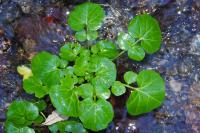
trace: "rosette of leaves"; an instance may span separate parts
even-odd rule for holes
[[[104,11],[99,4],[97,4],[88,2],[86,3],[85,3],[75,7],[75,8],[69,15],[68,19],[68,23],[72,30],[76,31],[76,32],[75,36],[78,41],[83,42],[86,40],[94,40],[98,37],[98,33],[97,31],[101,26],[104,19],[105,13]]]
[[[19,73],[24,76],[23,85],[24,90],[29,94],[33,94],[38,98],[42,98],[45,96],[49,96],[52,104],[60,115],[67,116],[71,120],[59,122],[49,126],[50,132],[70,132],[75,133],[80,132],[88,132],[82,127],[84,127],[93,131],[99,131],[105,129],[113,119],[114,115],[113,107],[109,101],[106,100],[110,98],[111,92],[116,96],[124,95],[127,89],[130,89],[130,95],[125,103],[129,114],[134,115],[139,115],[153,110],[161,105],[165,96],[165,87],[164,82],[160,75],[154,71],[150,70],[145,70],[138,73],[138,74],[132,71],[129,71],[124,74],[124,83],[121,81],[116,81],[117,75],[116,67],[113,61],[123,53],[127,51],[130,58],[134,60],[139,61],[145,57],[145,53],[151,54],[155,52],[160,48],[161,34],[159,26],[156,20],[149,15],[143,14],[144,15],[139,15],[132,19],[128,27],[128,33],[121,33],[118,37],[117,43],[122,52],[118,53],[118,47],[112,42],[108,40],[100,40],[90,47],[86,48],[77,43],[70,42],[61,47],[60,50],[59,55],[54,55],[48,52],[41,52],[34,56],[31,62],[31,67],[30,69],[24,66],[18,68]],[[100,27],[104,18],[104,12],[100,5],[87,2],[76,7],[70,14],[68,20],[69,26],[76,32],[75,36],[79,41],[83,42],[87,40],[91,41],[96,39],[98,35],[97,31]],[[27,101],[15,101],[9,106],[7,114],[6,130],[10,133],[15,131],[21,133],[32,133],[35,131],[28,126],[34,123],[40,123],[44,120],[39,116],[39,112],[45,108],[44,102],[34,103],[34,104]],[[74,121],[75,119],[79,121]]]
[[[143,14],[137,16],[131,20],[128,26],[128,33],[121,32],[118,37],[118,38],[117,42],[120,48],[121,49],[128,52],[128,57],[134,60],[139,61],[143,60],[145,56],[145,53],[150,54],[154,53],[159,50],[161,42],[161,33],[159,25],[156,19],[147,14]]]

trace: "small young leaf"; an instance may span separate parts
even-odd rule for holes
[[[42,116],[38,116],[34,121],[33,123],[37,124],[41,124],[44,120],[44,117]]]
[[[85,127],[92,130],[93,131],[98,131],[106,128],[111,121],[112,121],[114,114],[112,106],[110,103],[103,99],[98,99],[96,102],[89,98],[82,101],[81,100],[80,107],[80,115],[79,117],[82,122],[84,126]]]
[[[120,49],[125,50],[129,50],[134,44],[135,46],[134,42],[135,44],[135,39],[128,34],[126,33],[121,32],[118,37],[117,39],[117,43]]]
[[[35,133],[35,131],[34,130],[30,128],[25,126],[26,127],[20,127],[22,128],[18,127],[17,127],[12,123],[8,121],[7,120],[5,125],[6,129],[6,133]]]
[[[136,82],[137,76],[137,74],[131,71],[129,71],[124,74],[124,79],[127,84],[132,84],[132,83]]]
[[[136,39],[140,40],[141,41],[141,45],[147,53],[151,54],[155,52],[160,48],[161,40],[161,33],[159,25],[156,19],[147,14],[142,14],[144,15],[139,15],[132,19],[128,26],[128,31],[130,35]]]
[[[92,85],[89,83],[85,83],[87,84],[83,84],[78,87],[78,94],[83,98],[92,98],[93,96],[94,89]]]
[[[118,52],[116,48],[115,43],[114,45],[111,41],[105,40],[98,42],[97,44],[92,47],[93,51],[94,52],[98,50],[98,52],[97,52],[99,56],[108,57],[106,58],[111,58],[111,59],[117,56],[118,54]]]
[[[41,80],[34,76],[30,77],[29,78],[24,80],[23,83],[23,87],[26,92],[30,94],[33,94],[34,93],[36,97],[41,98],[45,96],[47,94],[48,94],[49,89],[48,87],[43,85]]]
[[[54,124],[50,126],[49,127],[50,131],[53,133],[58,133],[60,130],[60,133],[70,132],[73,133],[87,133],[87,132],[84,128],[81,123],[74,121],[61,121],[63,122],[59,122]]]
[[[17,69],[18,73],[23,76],[24,81],[26,79],[27,79],[33,75],[31,69],[23,65],[22,66],[18,66]]]
[[[51,89],[50,94],[50,98],[52,103],[58,112],[59,113],[62,115],[67,116],[72,116],[76,117],[78,114],[78,105],[79,101],[77,96],[73,90],[68,90],[59,86],[53,86]]]
[[[99,29],[101,25],[105,15],[104,11],[101,7],[100,5],[92,3],[86,2],[88,3],[85,3],[75,7],[75,9],[69,14],[68,23],[72,29],[76,31],[80,31],[84,29],[85,28],[89,31],[94,31]]]
[[[143,70],[145,71],[141,71],[137,77],[137,83],[139,87],[140,88],[136,88],[136,90],[132,92],[127,101],[126,106],[129,114],[130,113],[132,115],[137,115],[149,112],[158,107],[161,105],[164,99],[165,95],[165,85],[163,80],[158,73],[155,72],[151,70]]]
[[[74,61],[79,53],[80,53],[81,48],[80,44],[74,43],[68,43],[66,44],[60,48],[60,53],[59,54],[62,59],[69,61]]]
[[[119,96],[125,93],[126,91],[126,89],[124,85],[119,81],[115,81],[111,89],[112,93],[116,96]]]
[[[11,122],[17,127],[24,127],[32,124],[33,121],[39,116],[39,112],[37,106],[30,102],[26,101],[14,101],[8,108],[8,110],[6,114],[7,117],[7,121]]]
[[[87,39],[87,35],[85,31],[86,30],[84,30],[76,32],[75,36],[78,41],[83,42]]]
[[[134,60],[139,61],[143,60],[145,56],[145,52],[141,46],[135,46],[131,47],[128,51],[128,57]]]
[[[87,40],[91,41],[95,40],[98,36],[98,32],[96,31],[88,31],[87,34]]]

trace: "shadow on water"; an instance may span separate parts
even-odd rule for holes
[[[120,97],[111,96],[110,100],[115,109],[115,118],[108,128],[101,132],[114,133],[158,133],[163,132],[170,133],[174,132],[181,133],[195,132],[196,133],[200,132],[200,80],[200,19],[200,2],[197,0],[180,0],[175,1],[171,0],[94,0],[92,1],[102,4],[105,10],[107,15],[102,28],[100,30],[100,38],[108,38],[115,41],[118,31],[125,31],[129,20],[137,14],[145,12],[149,13],[158,19],[162,30],[163,38],[161,50],[155,54],[147,56],[143,62],[135,62],[129,59],[124,55],[116,61],[118,69],[118,78],[121,79],[124,72],[130,70],[139,71],[143,69],[153,69],[159,72],[166,81],[166,99],[163,106],[149,113],[137,117],[129,116],[124,106],[128,93]],[[33,55],[38,52],[45,50],[56,54],[60,46],[65,42],[74,40],[73,33],[65,22],[67,14],[72,10],[74,6],[85,0],[60,1],[52,0],[2,0],[0,6],[0,132],[4,132],[3,125],[5,119],[5,113],[6,109],[11,102],[16,99],[30,99],[33,97],[24,93],[22,86],[22,80],[15,70],[17,66],[23,64],[28,64]],[[45,128],[43,132],[48,132]]]

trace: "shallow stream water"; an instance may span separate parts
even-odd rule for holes
[[[149,13],[159,21],[161,27],[163,39],[160,51],[152,55],[147,55],[144,61],[140,62],[135,62],[127,58],[126,53],[117,60],[118,74],[120,79],[124,72],[128,70],[133,70],[137,72],[144,69],[152,69],[158,71],[166,81],[166,99],[163,105],[154,111],[137,117],[129,116],[124,106],[123,106],[127,98],[128,94],[118,97],[113,97],[110,99],[114,105],[115,111],[115,118],[108,128],[101,132],[114,133],[200,133],[200,19],[200,0],[90,0],[102,4],[106,12],[106,18],[100,32],[100,38],[107,38],[111,40],[115,40],[119,31],[125,31],[128,23],[135,15],[145,12]],[[59,0],[0,0],[0,132],[5,132],[3,126],[4,122],[6,118],[5,113],[9,103],[16,99],[32,99],[32,96],[25,94],[22,88],[22,78],[17,74],[16,67],[22,64],[29,64],[33,55],[40,51],[45,50],[53,53],[57,53],[59,48],[63,43],[74,39],[73,33],[66,23],[67,16],[74,6],[85,1],[83,0]],[[47,129],[43,129],[42,132],[48,132]]]

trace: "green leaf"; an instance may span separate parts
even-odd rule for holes
[[[133,46],[135,45],[135,39],[128,34],[126,33],[121,32],[118,36],[117,41],[117,43],[120,49],[124,50],[128,50]]]
[[[124,85],[119,81],[115,81],[111,89],[112,93],[116,96],[119,96],[125,93],[126,91],[126,89]]]
[[[94,89],[92,85],[89,83],[85,83],[87,84],[83,84],[78,87],[78,94],[83,98],[92,98],[93,96]]]
[[[109,59],[97,56],[96,56],[92,58],[91,57],[90,64],[90,72],[91,72],[95,73],[95,77],[91,79],[91,82],[95,89],[97,96],[101,97],[106,99],[109,98],[110,94],[109,88],[111,87],[116,79],[116,69],[115,64],[111,61]]]
[[[101,7],[100,5],[92,3],[86,2],[88,3],[85,3],[75,7],[75,9],[69,14],[68,23],[72,29],[76,31],[80,31],[84,29],[85,28],[89,31],[94,31],[99,29],[100,28],[105,15],[104,11]]]
[[[74,121],[61,121],[63,122],[58,122],[50,126],[49,127],[50,131],[53,133],[58,133],[60,130],[60,133],[70,132],[75,133],[87,133],[87,132],[84,128],[81,123]]]
[[[118,54],[117,47],[116,49],[115,43],[114,45],[111,41],[105,40],[101,41],[100,40],[97,44],[92,47],[94,54],[95,52],[98,53],[99,56],[108,57],[106,58],[111,58],[111,59],[117,56]]]
[[[87,39],[87,35],[85,31],[86,30],[84,30],[76,32],[75,36],[78,41],[83,42]]]
[[[40,100],[34,103],[38,108],[40,112],[41,111],[45,110],[45,109],[47,106],[46,102],[44,100]]]
[[[71,75],[67,75],[61,79],[61,87],[67,89],[65,90],[69,89],[73,89],[75,84],[77,83],[77,77],[74,76],[73,78]]]
[[[143,60],[145,56],[145,52],[143,48],[140,46],[135,46],[131,47],[128,51],[128,57],[134,60],[139,61]]]
[[[47,52],[42,52],[33,57],[31,65],[32,71],[34,76],[35,76],[40,79],[41,79],[42,83],[47,86],[55,85],[59,83],[60,82],[61,72],[58,68],[60,65],[60,58],[55,55],[53,55]]]
[[[59,113],[66,116],[71,116],[76,117],[78,114],[78,107],[79,101],[77,96],[75,92],[76,91],[66,89],[59,86],[53,86],[51,89],[50,94],[50,98],[53,105],[55,107],[58,112]]]
[[[131,84],[135,82],[136,82],[137,76],[137,74],[132,71],[129,71],[124,74],[124,79],[127,84]]]
[[[98,32],[96,31],[88,31],[87,34],[87,40],[91,41],[96,40],[96,39],[98,36]]]
[[[17,127],[22,127],[26,126],[31,125],[34,120],[39,116],[39,112],[37,106],[30,102],[26,101],[14,101],[8,108],[8,110],[6,114],[7,116],[7,121],[11,122]]]
[[[85,76],[88,70],[88,64],[90,57],[88,56],[81,56],[77,58],[75,62],[74,69],[74,73],[78,76]]]
[[[161,105],[164,99],[165,95],[165,85],[163,80],[159,74],[151,70],[143,70],[145,71],[141,71],[137,77],[137,83],[139,87],[140,88],[136,88],[136,90],[132,92],[127,101],[126,106],[128,110],[128,112],[132,115],[137,115],[149,112],[158,107]]]
[[[96,102],[89,98],[82,101],[81,100],[80,107],[80,115],[79,117],[82,122],[84,126],[85,127],[92,130],[93,131],[98,131],[106,128],[111,121],[112,121],[114,114],[112,106],[110,103],[103,99],[98,99]]]
[[[161,42],[161,33],[159,25],[156,19],[147,14],[142,14],[144,15],[139,15],[132,19],[128,26],[128,31],[131,36],[138,40],[140,40],[141,44],[141,45],[146,52],[150,54],[151,54],[159,50]]]
[[[23,87],[25,91],[29,94],[33,94],[34,93],[36,97],[41,98],[45,96],[47,93],[48,95],[49,88],[47,86],[43,85],[42,81],[36,77],[34,76],[30,77],[29,78],[24,80],[23,83]]]
[[[34,133],[36,132],[32,129],[28,127],[23,127],[19,128],[21,127],[16,127],[13,123],[6,121],[6,125],[5,123],[6,129],[6,133]]]
[[[74,61],[79,53],[80,53],[81,47],[81,45],[77,43],[68,43],[66,44],[60,48],[60,53],[59,54],[62,59],[69,61]]]
[[[35,124],[40,124],[44,121],[44,117],[40,116],[38,116],[34,121]]]

